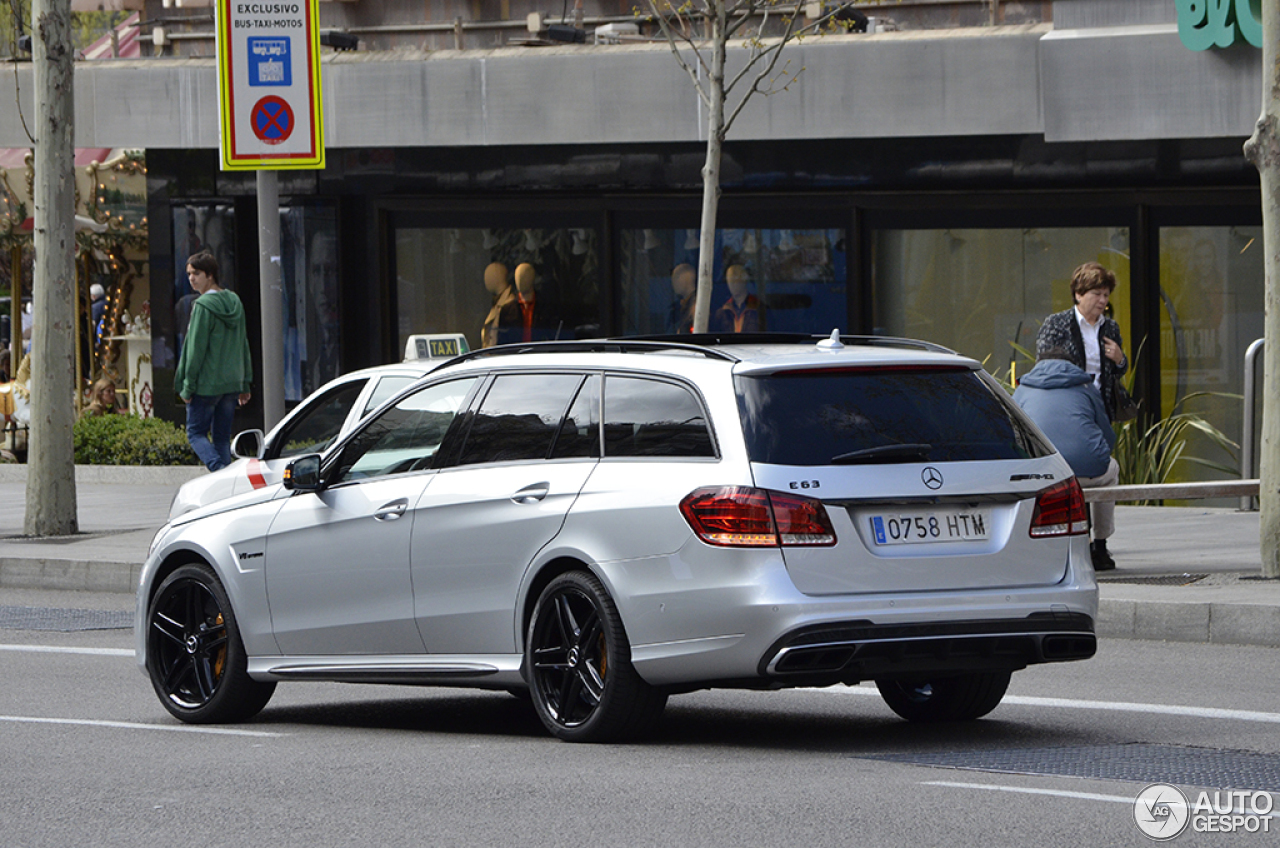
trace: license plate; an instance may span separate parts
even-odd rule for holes
[[[872,537],[877,545],[913,544],[958,541],[977,541],[989,539],[989,516],[982,510],[945,510],[916,513],[891,515],[872,515],[870,519]]]

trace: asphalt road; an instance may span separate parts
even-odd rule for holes
[[[256,721],[232,727],[189,728],[169,718],[134,665],[130,632],[123,629],[64,631],[0,629],[0,844],[17,847],[226,845],[244,846],[733,846],[1109,846],[1150,844],[1134,824],[1133,799],[1149,783],[1280,790],[1280,649],[1104,640],[1098,657],[1088,662],[1036,667],[1016,674],[1007,700],[986,720],[959,726],[912,726],[893,715],[870,687],[775,692],[703,692],[672,698],[660,732],[650,743],[621,746],[573,746],[546,737],[527,704],[509,695],[473,691],[286,683]],[[39,610],[91,609],[120,618],[129,608],[127,595],[0,590],[0,606]],[[1276,836],[1187,833],[1178,845],[1264,845]]]

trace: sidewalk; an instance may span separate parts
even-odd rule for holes
[[[1117,532],[1108,544],[1119,568],[1100,575],[1099,636],[1109,637],[1256,645],[1280,647],[1280,580],[1260,579],[1259,515],[1229,509],[1136,507],[1117,507]],[[170,502],[181,482],[203,473],[202,469],[77,468],[77,500],[81,533],[74,537],[22,539],[25,504],[25,467],[0,465],[0,588],[61,589],[133,593],[153,534],[166,521]]]

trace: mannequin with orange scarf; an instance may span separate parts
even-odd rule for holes
[[[731,296],[716,312],[711,323],[712,331],[720,333],[747,333],[763,331],[760,300],[755,296],[747,293],[749,278],[745,268],[741,265],[732,265],[727,269],[725,277]]]

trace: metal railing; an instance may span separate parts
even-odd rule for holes
[[[1256,369],[1255,364],[1257,357],[1263,350],[1265,339],[1256,339],[1247,349],[1244,359],[1244,376],[1243,423],[1241,443],[1241,470],[1240,475],[1242,480],[1253,477],[1254,451],[1254,406],[1256,402]],[[1241,510],[1249,511],[1256,508],[1255,495],[1241,496],[1240,505]]]

